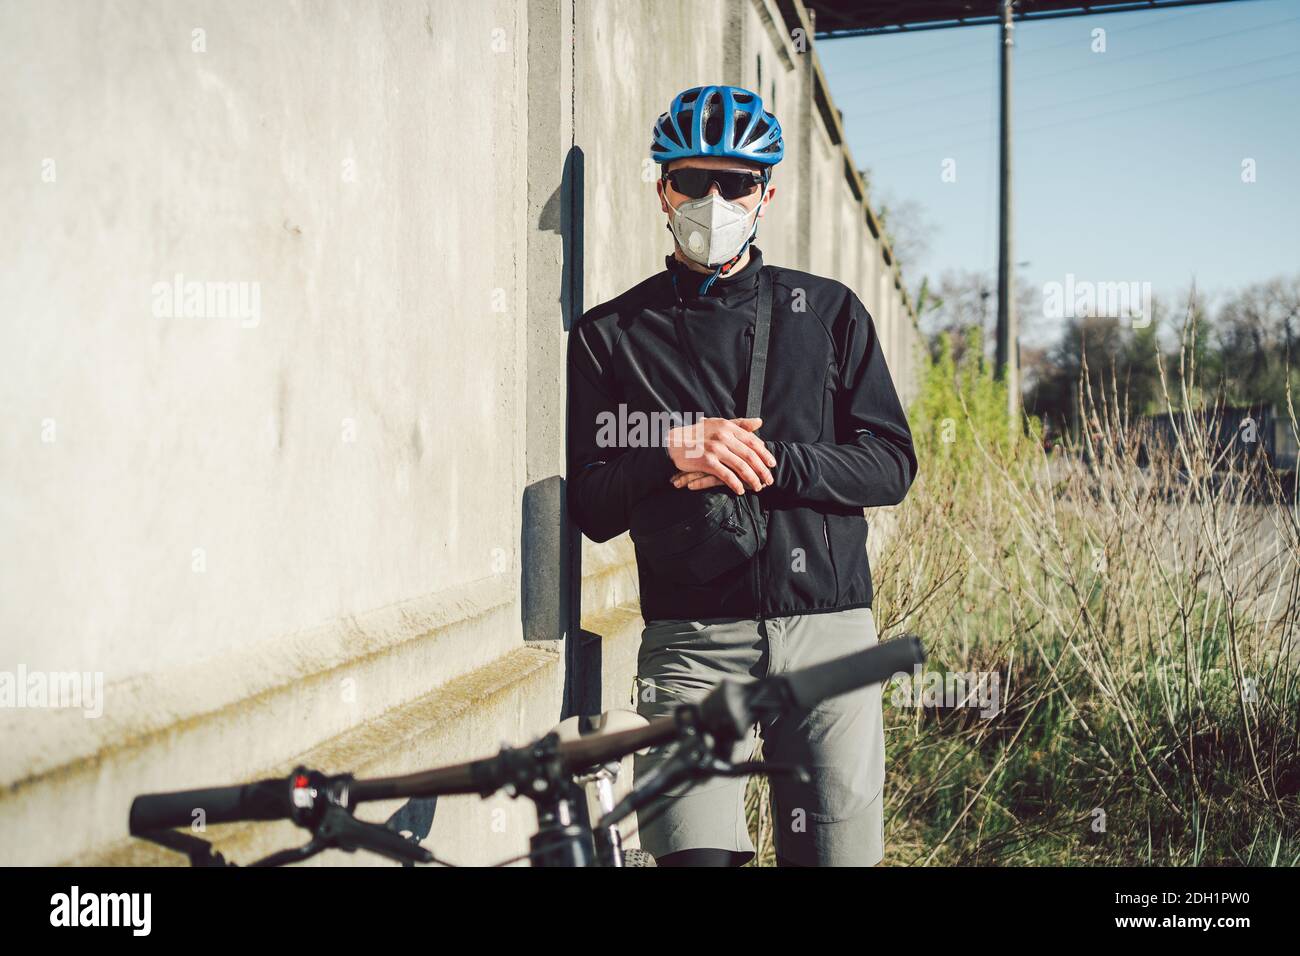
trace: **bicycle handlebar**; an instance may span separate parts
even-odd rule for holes
[[[130,833],[136,834],[151,830],[187,826],[194,822],[194,813],[203,812],[205,823],[219,823],[249,820],[270,820],[288,818],[292,812],[290,787],[284,778],[264,780],[241,786],[221,787],[140,795],[132,802],[129,819]]]
[[[355,781],[351,792],[356,802],[408,797],[425,797],[475,793],[486,796],[501,788],[505,782],[500,754],[493,757],[406,775]],[[666,716],[650,722],[647,726],[610,734],[596,735],[559,744],[555,753],[566,771],[575,773],[592,766],[621,758],[629,753],[674,739],[680,730],[676,717]]]
[[[913,667],[924,662],[925,652],[919,638],[912,634],[878,644],[860,652],[792,672],[784,677],[796,703],[803,708],[809,708],[822,701],[861,687],[883,682],[900,673],[910,675]]]
[[[151,831],[190,825],[201,810],[207,823],[287,819],[293,816],[293,783],[306,786],[308,782],[274,778],[241,785],[139,795],[132,802],[129,817],[130,834],[138,835]],[[351,781],[348,790],[351,804],[394,798],[464,794],[489,794],[501,788],[498,756],[401,776]],[[680,730],[674,717],[664,717],[642,728],[576,740],[560,745],[561,759],[575,771],[674,738]]]
[[[850,655],[780,676],[743,684],[725,680],[694,709],[684,707],[641,728],[563,742],[551,752],[569,774],[618,759],[641,749],[672,741],[683,734],[683,714],[693,713],[701,729],[720,738],[738,738],[763,716],[772,716],[791,705],[806,708],[842,693],[884,681],[925,661],[924,651],[919,638],[909,636],[880,643]],[[131,834],[191,824],[195,811],[203,810],[209,823],[295,818],[295,790],[319,784],[301,770],[286,779],[268,779],[245,785],[143,795],[134,799],[130,813]],[[493,757],[405,775],[365,780],[348,780],[344,795],[348,806],[375,800],[475,793],[486,796],[509,784],[513,761],[528,760],[541,741],[517,750],[506,749]]]

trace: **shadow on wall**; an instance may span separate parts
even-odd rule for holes
[[[524,641],[564,641],[564,688],[558,721],[574,715],[600,714],[602,695],[602,636],[581,629],[581,534],[568,519],[564,478],[557,473],[526,485],[521,501],[521,622]],[[563,258],[559,300],[559,317],[563,330],[568,333],[583,314],[584,234],[584,157],[581,148],[571,147],[566,157],[560,186],[543,206],[537,224],[538,231],[560,234]],[[438,801],[416,798],[401,806],[387,821],[388,827],[418,842],[430,833]],[[534,361],[539,350],[529,349],[529,362]],[[567,366],[561,354],[560,375]]]
[[[525,640],[564,640],[565,678],[560,717],[600,714],[602,697],[601,636],[581,629],[582,537],[568,516],[565,480],[557,475],[529,485],[524,492],[522,532],[523,569],[521,602]],[[563,257],[559,304],[561,325],[567,334],[584,313],[585,237],[585,158],[582,149],[573,145],[566,155],[560,187],[544,208],[538,224],[539,230],[556,231],[561,235]],[[568,365],[560,361],[560,375]]]

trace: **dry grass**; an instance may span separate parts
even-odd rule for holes
[[[878,583],[877,620],[883,637],[916,632],[927,642],[934,671],[997,675],[1002,706],[990,717],[969,706],[907,706],[888,690],[887,864],[1295,864],[1300,857],[1300,664],[1296,648],[1300,600],[1300,526],[1294,489],[1234,442],[1216,448],[1214,423],[1175,414],[1173,434],[1162,437],[1122,405],[1114,382],[1099,388],[1085,378],[1079,396],[1085,428],[1079,443],[1048,454],[1035,439],[1004,441],[967,414],[946,430],[921,422],[922,470],[873,575]],[[1164,370],[1164,401],[1172,412],[1199,403],[1189,341],[1180,367]],[[765,786],[750,791],[751,822],[764,863],[771,859]]]

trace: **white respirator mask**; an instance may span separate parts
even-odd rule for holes
[[[674,208],[670,203],[670,228],[684,254],[694,261],[706,267],[715,267],[726,263],[736,257],[756,233],[758,212],[767,188],[765,183],[759,202],[751,211],[712,192],[700,199],[686,201]]]

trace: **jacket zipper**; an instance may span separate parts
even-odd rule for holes
[[[752,560],[754,570],[753,575],[757,605],[755,620],[764,621],[763,604],[762,576],[760,565],[760,559],[763,552],[759,550]],[[676,274],[671,274],[676,308],[679,314],[684,317],[684,305],[678,287]],[[694,372],[694,364],[689,362],[691,357],[687,354],[686,359]]]

